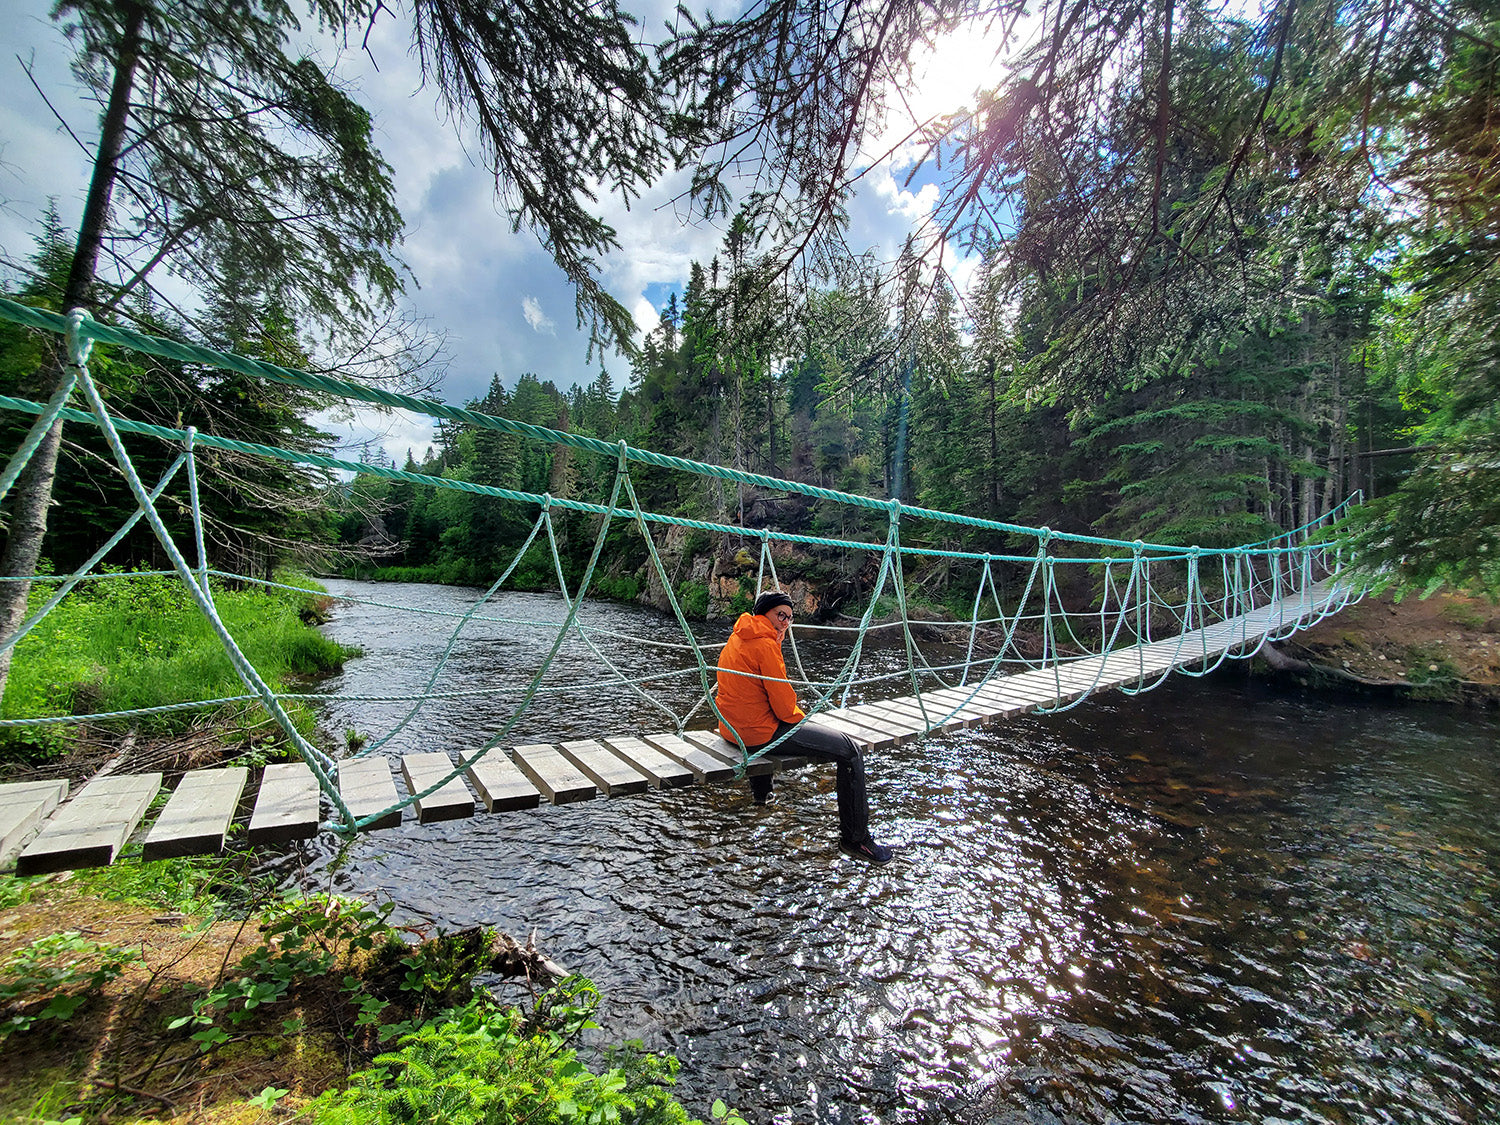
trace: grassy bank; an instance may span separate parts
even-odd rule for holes
[[[0,717],[10,719],[126,711],[192,701],[243,695],[245,690],[216,634],[177,577],[117,575],[81,584],[18,644],[0,710]],[[315,596],[214,583],[211,590],[221,618],[253,665],[274,689],[337,670],[352,652],[323,637],[314,626],[321,608]],[[40,761],[66,752],[78,734],[71,725],[0,729],[0,760]],[[176,733],[203,719],[198,710],[104,720],[105,729],[122,732],[128,728],[150,736]],[[260,707],[221,707],[214,716],[232,743],[235,729],[248,730],[265,717]],[[41,582],[32,590],[32,610],[43,603],[55,587]],[[301,708],[294,717],[309,731],[314,723],[311,713]]]
[[[248,877],[243,859],[129,864],[64,878],[0,879],[0,1120],[57,1123],[167,1121],[221,1125],[290,1120],[331,1125],[440,1120],[446,1125],[583,1122],[689,1125],[689,1113],[671,1094],[677,1062],[630,1043],[597,1052],[580,1046],[599,997],[584,978],[542,979],[535,953],[483,928],[425,936],[390,927],[385,909],[323,896],[288,900]],[[727,1125],[741,1120],[716,1102],[713,1117]],[[474,981],[510,977],[493,992]]]

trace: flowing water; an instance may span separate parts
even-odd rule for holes
[[[810,769],[780,778],[774,804],[752,807],[744,784],[689,788],[363,835],[337,864],[319,843],[279,861],[288,881],[395,900],[403,918],[451,929],[480,922],[526,938],[600,986],[600,1042],[637,1038],[682,1060],[678,1094],[699,1117],[720,1096],[759,1123],[1486,1122],[1500,1121],[1500,722],[1484,713],[1269,696],[1237,676],[1207,682],[1179,679],[1143,696],[1104,695],[1075,709],[877,752],[869,762],[877,836],[902,845],[897,862],[875,870],[838,854],[830,769]],[[427,706],[387,749],[472,749],[499,729],[550,643],[562,603],[540,595],[504,595],[492,611],[509,621],[467,626],[437,687],[454,692],[501,686],[506,698],[463,697]],[[327,631],[366,652],[325,690],[361,695],[419,691],[448,644],[455,620],[346,604]],[[555,672],[507,743],[666,729],[669,724],[631,689],[606,686],[597,656],[572,642],[558,654]],[[590,605],[601,652],[630,675],[689,666],[683,653],[643,643],[673,639],[672,621],[628,607]],[[473,600],[471,590],[335,582],[333,590],[461,614]],[[328,707],[328,726],[382,733],[406,712],[396,705],[343,702]],[[690,705],[699,681],[694,671],[650,686],[681,709]],[[837,654],[803,643],[810,663],[826,668]]]

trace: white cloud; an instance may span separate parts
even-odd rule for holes
[[[939,200],[939,189],[935,183],[927,183],[914,193],[897,181],[888,166],[880,166],[869,176],[877,195],[887,201],[890,211],[909,220],[919,221],[929,216]]]
[[[626,364],[618,355],[589,356],[586,337],[566,311],[575,308],[576,293],[530,232],[513,233],[489,172],[477,163],[472,138],[439,116],[432,87],[422,88],[417,60],[409,53],[410,24],[388,11],[377,20],[366,52],[359,36],[346,44],[323,39],[315,45],[323,59],[336,59],[340,79],[372,113],[378,146],[394,170],[398,203],[408,223],[402,255],[416,277],[404,300],[410,312],[448,335],[451,364],[438,396],[457,404],[482,396],[493,375],[509,386],[525,371],[563,387],[593,381],[602,362],[623,386]],[[0,245],[10,257],[25,257],[47,196],[58,195],[65,224],[76,223],[87,181],[87,165],[74,142],[51,125],[46,109],[14,59],[35,54],[43,86],[86,142],[92,141],[98,111],[77,99],[68,70],[69,49],[47,15],[50,0],[12,0],[0,6],[0,38],[9,48],[0,57],[0,144],[0,204]],[[606,192],[600,193],[599,213],[617,232],[621,248],[599,261],[604,286],[636,316],[640,334],[655,328],[658,310],[645,294],[686,283],[692,261],[706,263],[719,251],[724,231],[714,223],[685,227],[671,202],[689,177],[684,170],[629,206]],[[852,204],[850,242],[893,259],[913,221],[930,213],[937,189],[924,183],[905,190],[887,166],[873,171]],[[397,433],[377,440],[399,462],[408,444],[420,455],[427,439],[418,434]],[[949,76],[971,73],[979,63],[956,63],[947,46],[940,48],[933,71]],[[663,0],[641,22],[649,34],[672,12]]]
[[[321,413],[312,419],[314,425],[335,437],[336,445],[333,456],[341,460],[373,462],[379,459],[377,454],[384,454],[398,467],[403,467],[408,453],[420,462],[429,448],[436,445],[435,421],[427,416],[399,410],[382,410],[371,406],[360,405]]]
[[[534,332],[556,336],[556,328],[554,323],[544,312],[540,304],[534,296],[528,295],[521,300],[523,316]]]

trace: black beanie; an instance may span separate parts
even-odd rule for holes
[[[754,615],[765,615],[778,606],[794,607],[792,599],[784,592],[772,590],[764,592],[758,596],[754,603],[752,611]]]

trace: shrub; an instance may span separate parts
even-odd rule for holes
[[[634,602],[639,596],[643,587],[641,580],[633,574],[613,576],[599,576],[594,579],[591,594],[626,602]]]
[[[689,1125],[689,1115],[670,1094],[677,1068],[676,1059],[647,1054],[634,1042],[606,1056],[607,1069],[597,1075],[584,1066],[569,1043],[579,1031],[592,1025],[593,987],[576,976],[563,982],[559,992],[538,1002],[536,1014],[529,1021],[516,1010],[500,1010],[480,998],[442,1019],[429,1021],[400,1039],[397,1050],[376,1057],[371,1068],[353,1075],[348,1089],[326,1092],[312,1106],[312,1118],[320,1125],[371,1125],[389,1122],[440,1121],[447,1125],[498,1125],[503,1122],[619,1122],[630,1125]]]
[[[706,619],[709,603],[709,592],[706,584],[685,580],[677,586],[676,592],[682,611],[687,618]]]

